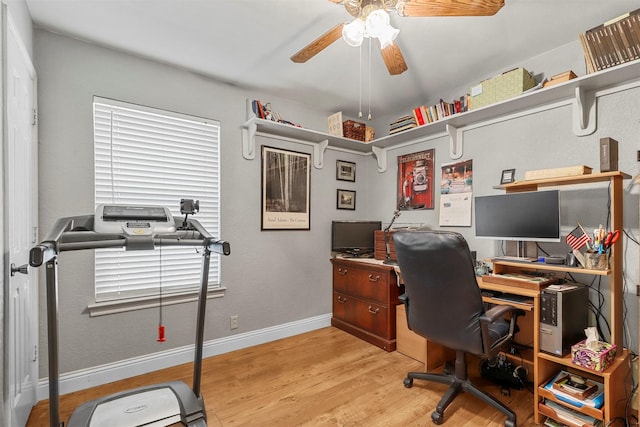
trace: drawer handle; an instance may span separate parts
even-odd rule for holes
[[[346,275],[347,273],[347,269],[338,268],[338,274],[341,275]]]
[[[347,302],[347,299],[345,297],[339,296],[338,295],[337,300],[338,302],[343,304]]]
[[[372,314],[373,314],[377,315],[380,310],[380,308],[378,307],[374,308],[373,306],[369,306],[368,309],[368,311]]]
[[[379,280],[380,276],[378,275],[369,274],[368,279],[369,277],[369,281],[373,282],[377,282]]]

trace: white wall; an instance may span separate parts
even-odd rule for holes
[[[40,213],[42,230],[48,230],[58,217],[88,213],[93,211],[91,98],[95,95],[218,119],[222,125],[222,238],[231,242],[232,255],[223,259],[223,285],[229,288],[224,299],[210,300],[205,339],[209,340],[329,313],[331,309],[331,281],[329,228],[331,219],[379,219],[388,222],[395,208],[396,156],[435,147],[437,166],[450,161],[448,141],[443,137],[389,152],[389,170],[379,174],[374,157],[327,150],[324,169],[312,169],[311,231],[260,231],[260,162],[241,158],[240,126],[245,120],[245,98],[265,98],[258,93],[241,90],[186,71],[38,30],[34,36],[36,65],[39,77],[40,119]],[[504,169],[515,168],[519,179],[525,170],[584,164],[598,167],[598,139],[607,135],[620,141],[620,168],[634,176],[637,172],[635,152],[638,148],[639,92],[638,88],[598,99],[598,129],[594,135],[580,138],[572,134],[570,107],[564,107],[465,131],[464,159],[474,159],[474,194],[491,194]],[[91,253],[66,253],[61,257],[60,282],[61,372],[69,372],[192,343],[194,305],[166,306],[163,315],[169,341],[161,345],[155,342],[156,310],[144,310],[89,319],[85,308],[93,299],[93,258]],[[571,206],[562,221],[567,228],[588,213],[589,219],[605,223],[606,194],[596,190],[597,200],[581,189],[568,191]],[[273,106],[287,118],[312,129],[325,129],[328,113],[272,97]],[[404,212],[398,222],[437,226],[439,196],[436,190],[436,210]],[[357,183],[347,183],[335,180],[335,159],[357,162]],[[638,229],[638,196],[625,195],[625,226],[636,237]],[[357,190],[356,212],[335,210],[336,188]],[[637,245],[629,243],[625,266],[629,281],[626,288],[633,290],[638,279]],[[468,237],[470,245],[481,256],[493,255],[497,249],[491,241],[475,241],[472,228],[454,228]],[[637,348],[637,319],[635,298],[630,291],[626,299],[630,311],[631,347]],[[260,136],[257,143],[309,152],[311,147]],[[41,306],[41,355],[46,355],[46,330],[44,310]],[[239,314],[241,329],[229,331],[229,315]],[[41,377],[46,376],[46,357],[41,357]]]

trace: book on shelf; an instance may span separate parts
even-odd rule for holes
[[[421,126],[429,122],[424,118],[422,107],[417,107],[413,109],[413,113],[415,121],[417,125],[417,126]]]
[[[263,106],[260,100],[253,100],[252,103],[252,108],[254,115],[258,118],[264,119],[265,118],[265,114]]]
[[[570,405],[575,408],[579,408],[586,406],[598,409],[602,408],[604,404],[604,387],[603,383],[584,378],[579,375],[562,370],[557,374],[545,385],[545,389],[549,390],[559,400]]]
[[[579,36],[584,55],[588,73],[598,71],[640,58],[640,9],[638,9],[620,16],[588,30]]]

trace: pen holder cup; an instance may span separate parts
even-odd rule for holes
[[[608,259],[608,254],[604,253],[590,252],[585,252],[585,269],[598,270],[607,270],[609,266]]]

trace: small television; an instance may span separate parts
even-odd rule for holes
[[[558,190],[545,191],[523,192],[497,195],[479,196],[475,197],[475,237],[480,238],[487,238],[501,240],[559,242],[561,238],[560,211],[560,198]]]
[[[344,220],[332,220],[331,239],[331,250],[335,252],[347,254],[354,256],[365,256],[373,254],[374,250],[374,232],[382,228],[382,221],[374,221],[354,220],[350,221]]]

